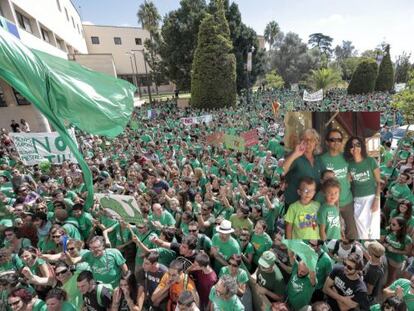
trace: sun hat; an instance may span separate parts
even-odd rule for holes
[[[231,222],[227,220],[223,220],[219,226],[217,227],[216,231],[220,233],[227,234],[233,233],[234,231],[234,230],[231,225]]]
[[[258,262],[259,265],[266,269],[272,267],[276,260],[276,255],[271,251],[265,251],[260,258]]]

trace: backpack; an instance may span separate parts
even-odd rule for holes
[[[109,290],[112,293],[113,290],[112,285],[108,284],[98,283],[96,287],[97,297],[97,301],[100,307],[105,307],[102,302],[102,294],[103,288],[105,288]]]

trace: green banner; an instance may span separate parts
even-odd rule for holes
[[[106,194],[95,194],[95,198],[99,201],[101,208],[103,209],[110,215],[115,219],[121,219],[125,221],[125,222],[139,224],[143,222],[143,218],[137,202],[133,196],[120,195]]]

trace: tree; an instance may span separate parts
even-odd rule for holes
[[[356,54],[355,47],[353,46],[351,41],[342,41],[342,45],[337,45],[334,50],[335,57],[337,61],[342,61],[346,59],[351,57],[356,56]]]
[[[376,80],[375,89],[377,91],[392,91],[394,87],[394,71],[390,56],[390,46],[388,45],[385,49],[385,55],[382,60],[379,69],[378,75]]]
[[[148,63],[151,70],[151,74],[156,77],[157,68],[158,60],[156,60],[156,56],[158,51],[155,48],[154,36],[158,33],[159,23],[161,18],[156,7],[152,1],[146,2],[140,5],[139,9],[137,13],[138,22],[142,24],[142,28],[149,31],[150,36],[149,43],[147,43],[147,47],[150,47],[149,52],[149,57],[144,55],[145,58],[149,60]],[[158,88],[157,77],[156,80],[156,91],[158,95]]]
[[[329,57],[332,52],[331,46],[332,44],[333,38],[330,37],[321,33],[314,33],[309,36],[308,44],[312,45],[312,47],[317,47],[321,52],[322,53]]]
[[[395,82],[398,83],[407,83],[409,77],[408,74],[411,67],[410,61],[411,53],[409,53],[403,52],[402,54],[398,56],[396,61],[395,78]]]
[[[266,42],[269,43],[269,50],[271,51],[276,39],[280,32],[280,28],[277,22],[275,21],[270,21],[266,26],[264,33],[264,37]]]
[[[325,91],[329,90],[329,89],[337,87],[342,81],[340,73],[336,70],[332,68],[323,68],[316,70],[312,70],[306,81],[306,85],[315,90],[323,89]]]
[[[177,10],[169,12],[165,17],[163,21],[163,25],[161,31],[162,42],[160,51],[160,55],[167,70],[167,74],[170,80],[174,82],[180,90],[191,90],[191,71],[195,48],[196,50],[200,23],[205,16],[206,12],[206,5],[205,0],[181,0],[180,6]]]
[[[355,71],[353,75],[350,83],[348,87],[348,94],[363,94],[373,92],[375,87],[375,82],[377,77],[378,67],[374,60],[368,59],[370,60],[365,60],[360,63]]]
[[[403,114],[406,124],[414,124],[414,108],[413,110],[414,104],[414,69],[408,72],[407,76],[407,88],[401,92],[394,95],[392,101],[392,106]]]
[[[275,69],[279,75],[281,75],[287,86],[293,83],[297,83],[305,78],[305,76],[310,70],[319,68],[321,57],[319,49],[315,48],[309,50],[306,45],[296,33],[289,32],[284,37],[278,49],[273,51],[270,55],[271,59],[271,69]]]
[[[267,87],[270,87],[275,89],[279,89],[283,88],[285,83],[280,75],[277,74],[275,70],[274,70],[265,75],[265,82]]]
[[[201,23],[198,38],[198,42],[194,57],[192,69],[191,92],[191,104],[193,107],[210,109],[228,106],[235,105],[236,101],[236,60],[235,55],[231,53],[233,48],[230,38],[229,26],[225,17],[224,6],[222,0],[215,0],[217,10],[215,15],[207,14]]]

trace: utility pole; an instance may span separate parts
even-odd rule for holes
[[[137,86],[139,94],[139,97],[142,97],[140,85],[140,83],[138,83],[138,71],[136,59],[135,53],[132,53],[134,58],[136,76]]]

